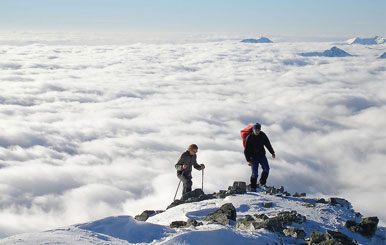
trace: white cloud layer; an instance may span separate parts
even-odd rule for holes
[[[271,173],[267,184],[276,186],[283,185],[291,192],[306,192],[311,195],[338,196],[346,198],[353,203],[355,209],[366,215],[377,215],[385,224],[386,218],[386,164],[386,114],[385,61],[377,58],[385,49],[385,44],[374,47],[341,45],[342,49],[356,56],[343,58],[301,57],[298,53],[329,49],[332,43],[298,43],[246,44],[235,41],[180,44],[141,44],[106,46],[3,45],[0,48],[0,237],[27,231],[41,230],[122,214],[136,215],[146,209],[164,209],[172,201],[178,182],[173,164],[190,143],[199,145],[198,162],[206,164],[204,190],[210,192],[225,189],[235,180],[249,180],[250,170],[245,162],[239,131],[249,123],[261,122],[277,153],[277,160],[270,159]],[[193,171],[194,188],[201,187],[201,172]]]

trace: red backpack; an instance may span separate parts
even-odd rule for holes
[[[245,147],[246,139],[249,134],[252,133],[253,129],[253,125],[248,125],[247,127],[242,130],[240,131],[242,132],[240,132],[243,143],[244,149]]]

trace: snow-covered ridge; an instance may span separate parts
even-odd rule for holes
[[[249,39],[245,39],[241,40],[241,42],[246,43],[274,43],[271,40],[265,37],[262,37],[258,39],[252,39],[254,38]]]
[[[238,182],[224,191],[207,195],[198,188],[187,197],[182,197],[183,202],[164,211],[155,212],[143,221],[136,220],[130,216],[122,216],[110,217],[92,222],[43,232],[22,234],[0,240],[0,244],[134,244],[138,243],[145,244],[279,244],[304,244],[306,239],[311,245],[326,240],[330,242],[340,242],[344,244],[384,244],[386,227],[377,227],[378,221],[376,217],[364,218],[353,210],[349,202],[340,198],[329,198],[327,202],[322,198],[307,198],[304,193],[291,195],[282,187],[278,188],[270,187],[258,188],[256,192],[246,191],[245,183]],[[203,201],[197,201],[196,197]]]
[[[376,37],[368,38],[361,38],[357,37],[350,39],[346,41],[349,44],[355,44],[370,45],[374,45],[381,44],[385,43],[385,38],[378,36],[374,36]]]

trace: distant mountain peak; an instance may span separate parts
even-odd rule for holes
[[[322,52],[313,52],[301,53],[300,55],[307,57],[314,56],[331,57],[343,57],[352,56],[352,55],[341,49],[335,46],[330,49]]]
[[[244,39],[240,42],[247,43],[274,43],[271,40],[265,37],[262,37],[258,39]]]
[[[361,38],[357,37],[350,39],[346,41],[349,44],[353,44],[370,45],[374,45],[381,44],[385,43],[385,38],[377,36],[370,38]]]

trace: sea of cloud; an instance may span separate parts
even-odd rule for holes
[[[340,45],[339,47],[355,56],[342,58],[314,57],[302,57],[298,53],[330,49],[335,44],[326,42],[284,42],[269,44],[247,44],[231,40],[172,44],[137,43],[128,45],[80,45],[24,44],[0,45],[0,238],[17,233],[48,229],[97,219],[113,215],[136,215],[147,209],[165,209],[172,201],[178,182],[174,165],[190,143],[199,145],[198,162],[206,164],[204,179],[204,191],[208,193],[227,188],[235,180],[249,181],[250,171],[244,158],[240,132],[247,124],[261,122],[263,130],[269,137],[277,155],[276,159],[269,158],[271,170],[268,185],[283,185],[290,192],[305,192],[309,195],[343,197],[351,201],[355,209],[365,215],[375,215],[386,223],[386,129],[386,76],[385,61],[376,58],[385,51],[385,46]],[[193,188],[201,187],[201,172],[193,170]]]

